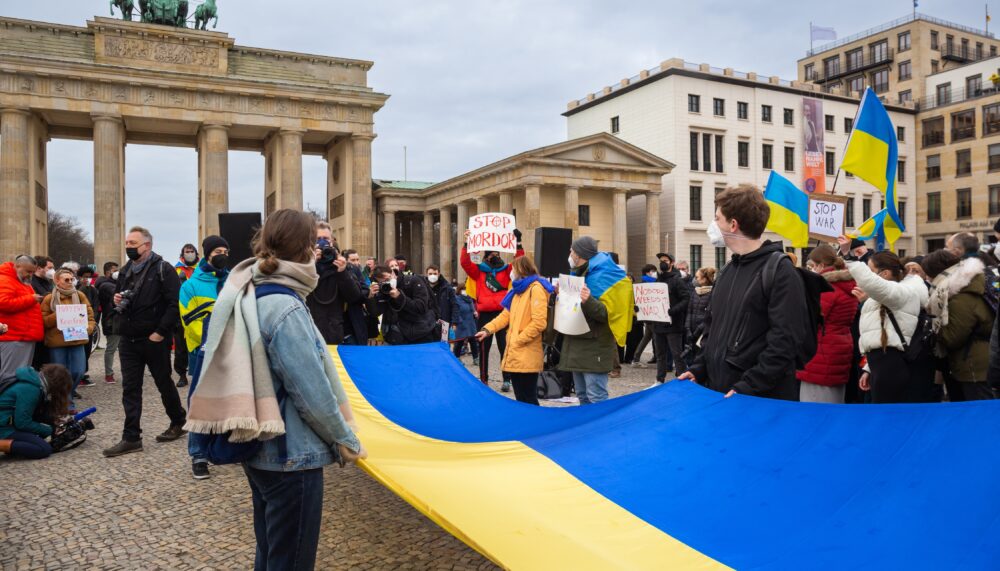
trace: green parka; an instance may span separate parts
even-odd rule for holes
[[[956,380],[963,382],[986,382],[990,356],[989,342],[995,317],[983,297],[985,289],[985,275],[981,272],[970,276],[970,281],[948,300],[948,323],[941,328],[938,334],[938,342],[945,349],[951,374]]]
[[[609,373],[613,368],[617,344],[609,325],[607,307],[598,299],[592,296],[580,306],[589,327],[590,331],[581,335],[564,335],[560,353],[559,370],[570,372]],[[573,271],[573,275],[586,276],[589,265],[585,263]]]

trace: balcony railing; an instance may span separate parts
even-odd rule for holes
[[[965,126],[967,127],[953,128],[951,131],[951,138],[952,142],[973,138],[975,137],[975,126]]]
[[[917,101],[917,109],[923,111],[947,105],[994,95],[1000,93],[1000,85],[995,85],[991,83],[983,85],[979,88],[967,91],[964,87],[954,87],[947,91],[940,94],[927,95]]]
[[[845,67],[838,66],[834,69],[825,69],[821,72],[815,70],[805,79],[818,83],[824,83],[842,78],[848,75],[859,73],[878,66],[891,63],[894,57],[894,49],[890,48],[884,48],[886,49],[875,51],[868,49],[866,54],[861,57],[854,60],[847,58]]]
[[[995,37],[992,33],[929,16],[919,13],[914,13],[850,36],[842,38],[807,51],[806,57],[810,57],[854,42],[908,23],[920,20],[948,27],[980,36]]]
[[[967,63],[979,61],[986,59],[986,55],[985,50],[981,50],[970,49],[969,46],[946,45],[940,51],[941,59],[963,63]]]
[[[922,146],[926,147],[939,144],[945,144],[945,133],[942,131],[935,131],[933,132],[925,133],[922,137]]]

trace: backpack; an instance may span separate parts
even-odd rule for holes
[[[1000,267],[993,265],[986,267],[984,274],[986,279],[985,290],[982,297],[995,316],[998,311],[998,306],[1000,306]]]
[[[814,357],[818,347],[817,334],[824,325],[821,304],[821,293],[834,291],[832,286],[821,276],[803,268],[794,267],[796,273],[804,287],[806,302],[807,315],[809,319],[809,329],[797,337],[796,360],[796,369],[802,369]],[[761,273],[761,284],[768,300],[778,266],[782,259],[791,260],[782,252],[773,252]]]
[[[909,362],[917,361],[923,356],[930,356],[936,343],[936,336],[933,330],[931,316],[921,307],[916,326],[908,344],[891,309],[885,306],[886,314],[890,321],[903,346],[903,355],[905,360]]]

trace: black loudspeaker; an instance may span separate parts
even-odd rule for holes
[[[552,278],[557,278],[560,274],[567,273],[569,269],[567,260],[572,242],[572,230],[564,228],[546,227],[540,227],[535,230],[535,261],[541,276]]]
[[[233,268],[240,262],[253,256],[252,249],[252,240],[256,233],[262,225],[261,213],[219,213],[219,220],[220,235],[229,243],[230,250],[229,259],[229,269]]]

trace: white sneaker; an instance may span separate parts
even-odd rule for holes
[[[644,389],[645,390],[653,389],[664,384],[665,383],[655,382],[654,383]]]
[[[569,404],[579,404],[579,398],[570,396],[566,396],[559,399],[558,398],[558,402]]]

